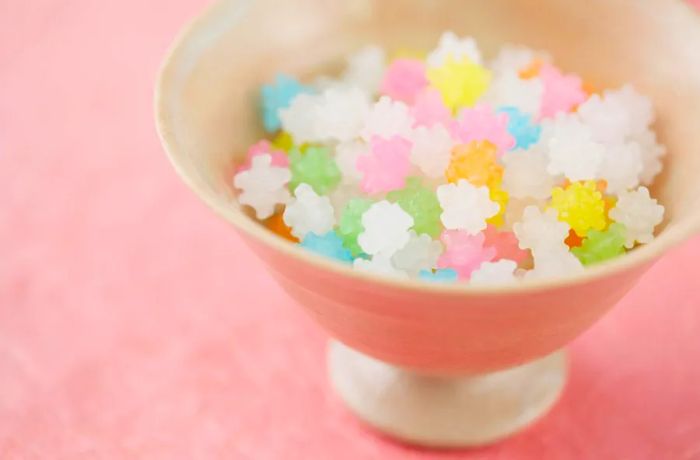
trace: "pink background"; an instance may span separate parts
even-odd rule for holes
[[[469,452],[433,452],[400,446],[365,429],[351,417],[328,387],[323,366],[326,336],[282,293],[228,225],[217,218],[182,185],[165,159],[155,132],[152,113],[153,84],[160,59],[179,27],[204,4],[194,1],[0,0],[0,459],[79,459],[86,458],[192,459],[209,458],[263,459],[454,459],[700,459],[700,289],[697,277],[700,239],[693,240],[661,260],[612,313],[572,345],[573,369],[563,400],[547,418],[533,428],[497,446]]]

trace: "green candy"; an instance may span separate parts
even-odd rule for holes
[[[324,195],[337,186],[341,179],[341,173],[328,148],[317,146],[309,146],[305,148],[301,148],[293,147],[289,154],[291,175],[290,190],[295,190],[298,185],[302,183],[306,183],[310,185],[318,195]]]
[[[590,265],[608,260],[625,253],[626,230],[625,226],[619,223],[612,223],[606,231],[589,230],[589,231],[581,246],[572,249],[572,253],[585,265]]]
[[[363,252],[357,241],[358,236],[364,229],[362,222],[362,216],[371,206],[373,202],[369,200],[361,198],[353,198],[347,202],[341,214],[338,230],[338,234],[342,240],[344,245],[351,253],[355,257]]]
[[[387,199],[400,205],[402,209],[412,216],[414,220],[414,224],[413,229],[419,234],[424,233],[436,238],[441,231],[440,215],[442,211],[436,195],[433,191],[421,184],[421,179],[417,177],[412,177],[407,179],[405,187],[399,190],[392,191],[387,195]]]

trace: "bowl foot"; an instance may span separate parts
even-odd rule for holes
[[[561,394],[566,378],[567,369],[566,354],[561,351],[521,366],[493,373],[460,377],[427,376],[390,365],[362,354],[336,341],[331,341],[329,348],[329,372],[332,386],[352,412],[369,425],[388,435],[413,444],[438,447],[464,447],[485,445],[502,439],[523,429],[547,413]]]

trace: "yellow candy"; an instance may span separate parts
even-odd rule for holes
[[[494,184],[489,184],[490,199],[495,202],[501,207],[498,213],[487,220],[487,223],[499,227],[503,226],[505,222],[505,214],[509,197],[508,193],[501,187],[500,181]]]
[[[590,229],[601,231],[606,228],[606,204],[599,190],[595,181],[573,182],[564,188],[556,187],[552,190],[551,207],[557,210],[559,219],[569,224],[578,236],[584,237]]]
[[[288,133],[284,131],[280,131],[275,137],[272,142],[272,145],[277,148],[283,150],[287,152],[293,147],[294,143],[292,136]]]
[[[455,112],[460,108],[473,106],[479,97],[486,91],[491,79],[491,74],[489,70],[472,62],[467,57],[456,62],[451,55],[442,66],[429,69],[427,74],[429,82],[441,93],[444,103]]]
[[[497,147],[492,143],[488,141],[474,141],[468,144],[458,145],[453,148],[451,155],[451,159],[445,174],[448,181],[454,183],[461,179],[465,179],[475,186],[481,186],[491,184],[500,183],[503,173],[503,166],[498,163],[497,158]]]

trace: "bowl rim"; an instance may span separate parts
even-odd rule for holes
[[[178,157],[186,157],[184,150],[178,142],[168,105],[167,96],[173,91],[179,67],[184,61],[188,46],[203,40],[216,41],[217,35],[207,31],[209,23],[228,18],[227,26],[231,26],[231,21],[241,17],[253,0],[217,0],[206,7],[180,31],[163,58],[156,80],[154,98],[154,107],[157,132],[167,156],[178,175],[189,188],[217,214],[232,224],[238,230],[258,243],[315,268],[350,278],[361,283],[371,283],[389,288],[435,294],[479,296],[495,296],[537,292],[571,287],[589,283],[646,265],[649,266],[670,249],[695,236],[700,230],[698,219],[686,218],[662,230],[651,243],[641,245],[623,256],[585,268],[582,273],[547,279],[523,279],[516,282],[500,285],[475,285],[468,283],[437,283],[378,275],[368,272],[354,269],[350,266],[315,254],[276,235],[233,206],[227,206],[219,199],[213,198],[206,183],[202,182],[185,170]]]

